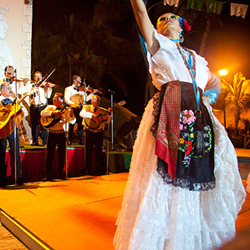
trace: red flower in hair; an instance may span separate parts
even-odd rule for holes
[[[190,31],[191,29],[191,27],[186,19],[184,19],[183,25],[186,31]]]

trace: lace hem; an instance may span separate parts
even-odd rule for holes
[[[153,101],[153,110],[152,114],[154,121],[154,122],[151,128],[150,129],[150,130],[155,138],[157,134],[158,125],[159,121],[159,117],[161,109],[162,97],[162,91],[160,92],[155,93],[155,94],[152,99]]]
[[[168,184],[170,184],[177,187],[186,188],[190,190],[191,191],[205,191],[216,188],[215,187],[215,177],[213,180],[206,182],[192,182],[192,181],[187,179],[177,178],[173,179],[165,170],[164,166],[161,166],[158,161],[157,171],[160,176],[162,177],[164,182]]]

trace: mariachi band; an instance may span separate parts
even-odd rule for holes
[[[105,109],[99,106],[101,91],[86,86],[79,75],[72,76],[72,85],[65,88],[64,94],[56,92],[53,97],[53,104],[48,106],[48,99],[51,98],[53,88],[58,86],[47,81],[55,69],[47,76],[43,77],[42,73],[37,70],[34,74],[34,81],[26,78],[18,79],[15,76],[15,71],[13,66],[8,65],[5,69],[5,76],[0,81],[0,187],[6,186],[6,168],[5,161],[7,141],[9,144],[10,152],[14,160],[15,168],[15,181],[16,185],[23,185],[22,174],[19,146],[19,137],[17,127],[25,118],[25,106],[21,103],[28,98],[29,106],[29,111],[31,126],[32,146],[39,146],[38,138],[40,133],[43,145],[47,147],[46,160],[46,164],[44,176],[44,180],[51,180],[55,178],[66,179],[66,174],[64,170],[66,151],[66,145],[72,144],[74,125],[77,124],[77,131],[80,145],[83,145],[85,138],[86,162],[85,174],[98,175],[104,174],[106,170],[101,157],[103,142],[103,135],[106,123],[110,122],[110,115],[113,109]],[[53,175],[52,166],[52,161],[56,146],[58,147],[58,167],[56,175]],[[92,164],[91,157],[94,147],[96,152],[96,164]],[[66,131],[68,131],[68,139],[66,139]]]

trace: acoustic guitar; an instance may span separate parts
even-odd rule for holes
[[[62,117],[62,113],[66,107],[67,106],[63,106],[59,111],[58,114],[53,115],[48,117],[41,117],[40,120],[41,124],[46,128],[50,128],[51,127],[60,121]]]
[[[102,123],[107,121],[107,119],[103,119],[109,112],[110,111],[100,108],[94,113],[96,115],[96,119],[84,118],[84,122],[87,128],[90,129],[94,130],[99,128]],[[114,106],[113,108],[120,106],[122,106],[126,104],[126,101],[122,100],[124,101],[121,101],[115,105]]]
[[[8,112],[1,111],[0,114],[0,139],[4,138],[13,132],[16,126],[18,126],[22,119],[24,115],[24,114],[21,108],[20,104],[24,99],[25,97],[30,95],[30,93],[26,93],[23,97],[16,102],[15,100],[11,103],[4,106],[3,106]]]

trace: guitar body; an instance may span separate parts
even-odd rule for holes
[[[82,103],[83,105],[84,99],[83,95],[79,94],[74,94],[76,95],[71,96],[70,100],[75,104],[72,106],[74,108],[81,107]]]
[[[13,105],[12,104],[8,104],[4,107],[9,110],[9,112],[8,114],[0,112],[0,139],[4,138],[13,132],[15,128],[15,116],[16,118],[16,126],[20,123],[24,116],[24,114],[22,110],[20,105],[18,103]]]
[[[102,118],[101,121],[98,121],[99,119],[96,120],[88,118],[84,118],[84,122],[87,128],[93,130],[98,129],[102,123],[107,121],[107,119],[104,120],[103,117],[105,117],[108,113],[109,115],[109,111],[103,108],[99,107],[99,109],[93,114],[97,115],[97,118]],[[113,108],[124,105],[127,102],[123,101],[118,102]],[[87,111],[90,112],[89,108],[90,108],[91,105],[86,105]]]
[[[98,112],[97,117],[98,117],[102,118],[102,121],[97,121],[89,118],[85,118],[84,121],[86,126],[90,129],[94,130],[99,128],[101,124],[107,120],[108,119],[104,120],[103,119],[103,117],[108,114],[108,111],[104,110],[97,110],[97,112],[94,113],[97,113]]]
[[[45,128],[49,128],[51,127],[60,121],[62,117],[61,115],[52,115],[54,116],[46,117],[41,117],[40,119],[41,125],[45,127]],[[66,107],[67,106],[63,106],[60,111],[61,112],[63,112]]]
[[[43,127],[48,128],[52,127],[54,125],[62,119],[60,118],[58,118],[56,119],[52,117],[41,117],[40,121]]]

